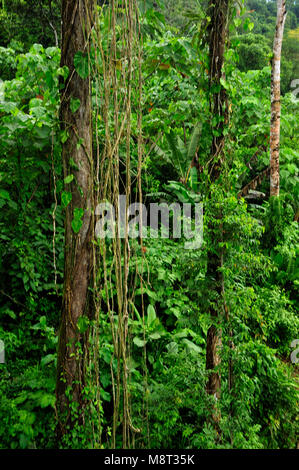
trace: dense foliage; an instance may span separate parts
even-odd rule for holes
[[[208,305],[214,301],[206,280],[207,254],[211,248],[211,239],[207,235],[200,250],[185,250],[181,239],[146,239],[145,244],[146,256],[145,323],[138,313],[142,301],[140,293],[136,293],[136,316],[131,324],[132,346],[130,365],[132,408],[135,426],[142,431],[135,436],[135,447],[171,448],[296,448],[298,436],[298,371],[290,361],[290,343],[299,336],[299,321],[296,303],[298,294],[298,167],[299,105],[291,88],[291,81],[299,77],[299,4],[290,0],[284,43],[282,76],[281,195],[278,200],[270,199],[268,178],[261,182],[262,199],[237,197],[242,188],[269,165],[270,97],[270,60],[276,15],[276,1],[247,0],[247,12],[233,20],[230,45],[227,55],[224,84],[230,100],[229,130],[227,135],[225,169],[221,182],[212,188],[223,215],[225,260],[223,267],[226,301],[230,314],[229,323],[223,325],[221,374],[222,378],[220,438],[209,418],[212,400],[205,392],[205,344],[209,324]],[[55,45],[55,31],[59,31],[59,2],[6,1],[1,9],[0,84],[0,205],[1,209],[0,320],[0,338],[5,344],[6,364],[0,364],[0,420],[0,448],[50,448],[55,446],[55,376],[57,339],[63,284],[64,243],[64,209],[67,204],[62,171],[61,144],[66,137],[59,128],[59,92],[68,71],[60,66],[60,50]],[[147,156],[142,181],[146,204],[157,201],[190,202],[199,195],[205,204],[204,224],[205,230],[214,216],[207,197],[207,168],[211,140],[208,98],[207,51],[203,44],[202,27],[206,2],[167,2],[167,10],[162,2],[149,2],[141,6],[143,35],[143,133]],[[100,377],[103,449],[110,446],[112,395],[110,369],[112,353],[111,329],[106,314],[101,313]],[[200,171],[195,184],[188,172],[190,148],[195,138]],[[89,428],[72,435],[69,447],[89,447]],[[228,389],[228,364],[233,364],[233,390]],[[132,136],[133,157],[137,166],[136,140]]]

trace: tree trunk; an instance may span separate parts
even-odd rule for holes
[[[281,112],[280,93],[280,79],[281,57],[282,45],[284,28],[286,16],[286,0],[277,0],[277,20],[273,51],[272,68],[271,91],[271,120],[270,143],[270,196],[279,196],[280,185],[279,162],[280,132],[280,116]]]
[[[73,180],[65,185],[72,198],[66,209],[65,228],[65,258],[64,287],[61,322],[59,336],[56,393],[57,402],[58,424],[57,432],[59,440],[65,433],[67,425],[71,427],[74,423],[83,421],[84,401],[82,395],[82,390],[84,386],[84,353],[87,347],[87,335],[81,332],[77,321],[84,316],[90,317],[90,309],[88,299],[88,290],[91,275],[92,253],[93,220],[91,210],[93,203],[93,169],[91,104],[89,79],[80,77],[74,67],[74,55],[79,52],[86,54],[86,60],[91,24],[93,0],[62,0],[62,45],[61,66],[69,67],[69,74],[64,88],[61,93],[61,111],[60,115],[62,130],[68,134],[68,139],[63,143],[62,150],[64,173],[64,178],[73,175]],[[78,406],[78,416],[72,418],[69,405],[70,402],[76,402]],[[80,107],[73,113],[71,107],[75,110],[73,100],[80,100]]]
[[[209,71],[210,81],[210,108],[212,116],[218,116],[218,124],[212,129],[217,131],[217,135],[213,136],[211,147],[211,155],[212,157],[209,170],[211,184],[216,182],[221,174],[223,159],[223,151],[225,139],[224,133],[224,129],[227,122],[228,114],[227,97],[225,88],[221,86],[221,78],[223,78],[223,69],[225,48],[228,31],[229,0],[210,0],[209,7],[209,15],[211,20],[209,28],[209,45],[210,67]],[[207,276],[209,290],[213,296],[211,300],[210,314],[214,323],[208,330],[206,350],[206,369],[210,372],[206,391],[217,399],[219,399],[221,386],[220,375],[215,369],[220,363],[220,359],[219,350],[221,346],[221,329],[217,324],[221,316],[223,289],[223,277],[220,269],[223,263],[223,254],[219,246],[223,236],[222,224],[213,224],[212,221],[209,225],[209,230],[213,240],[214,249],[208,255]],[[213,214],[216,219],[222,219],[222,214],[221,212]],[[210,201],[213,197],[213,193],[210,191]],[[216,91],[212,91],[216,85]]]

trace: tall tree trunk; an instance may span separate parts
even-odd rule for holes
[[[271,91],[271,120],[270,143],[270,196],[279,196],[280,186],[279,159],[280,135],[280,116],[281,112],[280,93],[280,80],[281,58],[282,45],[284,28],[286,16],[286,0],[277,0],[277,20],[273,51],[272,68]]]
[[[212,116],[218,117],[218,122],[217,127],[212,129],[217,131],[212,140],[211,149],[211,154],[212,158],[209,170],[210,178],[210,183],[215,183],[221,175],[223,160],[223,151],[225,139],[223,131],[227,122],[228,112],[226,89],[221,86],[221,78],[223,78],[223,70],[225,47],[228,34],[228,24],[229,0],[210,0],[209,7],[209,15],[211,19],[209,29],[209,46],[210,66],[209,70],[211,95],[210,96],[210,108]],[[206,391],[217,399],[219,399],[221,386],[220,376],[219,372],[214,370],[220,363],[220,359],[219,350],[221,346],[221,330],[217,324],[220,317],[222,308],[223,284],[223,277],[220,269],[223,263],[223,255],[219,245],[223,235],[222,224],[217,224],[209,223],[210,234],[213,234],[213,242],[214,248],[208,255],[207,277],[209,285],[209,289],[213,296],[211,300],[210,315],[215,323],[208,329],[206,351],[206,369],[210,372]],[[214,215],[215,218],[221,219],[223,214],[219,213]],[[210,191],[210,200],[214,197]]]
[[[93,178],[92,133],[90,86],[88,78],[81,78],[75,70],[74,65],[74,57],[76,53],[87,54],[94,0],[62,0],[62,45],[61,66],[69,67],[69,74],[64,88],[61,93],[61,122],[62,130],[68,134],[68,138],[63,144],[62,153],[64,172],[64,178],[74,174],[73,180],[67,184],[65,190],[71,193],[72,199],[66,209],[65,230],[65,260],[64,287],[61,322],[59,336],[56,392],[58,420],[58,439],[66,432],[66,427],[83,420],[84,401],[82,395],[82,389],[84,385],[84,355],[87,345],[87,336],[80,332],[78,321],[81,317],[90,315],[90,308],[88,300],[88,290],[91,275],[93,223],[91,211],[93,203]],[[71,417],[69,401],[78,403],[78,415],[75,420]],[[80,99],[80,107],[74,112],[73,104]]]

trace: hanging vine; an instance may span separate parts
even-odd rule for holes
[[[141,176],[143,157],[141,100],[142,96],[141,51],[141,38],[137,4],[136,0],[112,0],[108,8],[98,8],[92,38],[92,55],[89,61],[92,65],[95,105],[94,115],[96,168],[95,177],[95,207],[102,202],[109,201],[115,209],[115,233],[113,239],[101,238],[95,241],[93,257],[94,281],[93,287],[95,308],[94,347],[94,357],[98,398],[100,403],[100,391],[99,350],[101,343],[101,313],[105,312],[110,320],[113,349],[110,366],[112,383],[113,411],[111,446],[115,449],[117,428],[122,424],[122,448],[132,447],[134,435],[141,431],[134,426],[130,395],[130,373],[128,363],[130,356],[130,335],[129,326],[134,314],[134,297],[137,283],[142,286],[142,275],[138,270],[138,264],[130,246],[128,216],[124,221],[124,233],[120,233],[120,225],[123,220],[118,205],[120,195],[125,196],[125,215],[131,202],[142,201]],[[133,132],[137,147],[137,167],[132,178],[132,138]],[[138,241],[142,248],[142,232]],[[104,23],[106,27],[103,32],[101,27]],[[137,91],[133,93],[133,85]]]

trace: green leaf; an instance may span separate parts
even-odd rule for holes
[[[3,190],[5,189],[0,189],[0,198],[8,200],[10,200],[10,196],[8,192],[9,191]]]
[[[76,170],[77,172],[79,169],[78,165],[77,165],[72,157],[71,157],[69,161],[69,163],[70,167]]]
[[[176,342],[173,342],[169,343],[166,347],[169,354],[177,354],[178,352],[178,346]]]
[[[56,357],[54,354],[49,354],[45,356],[41,359],[41,365],[44,366],[54,361]]]
[[[81,228],[83,224],[83,221],[80,219],[73,219],[71,223],[72,228],[75,233],[79,233]]]
[[[182,338],[182,343],[184,343],[189,350],[197,353],[201,353],[202,351],[202,349],[194,343],[191,341],[185,338],[183,340]]]
[[[148,325],[150,325],[155,321],[156,317],[156,313],[154,308],[153,305],[149,304],[147,309]]]
[[[70,108],[73,114],[74,113],[80,108],[81,103],[79,99],[74,99],[72,98],[70,102]]]
[[[22,394],[18,396],[14,399],[15,404],[18,404],[16,405],[24,403],[27,399],[27,396],[24,394]]]
[[[88,318],[84,316],[80,316],[78,319],[77,324],[77,326],[80,332],[82,333],[86,332],[89,326],[89,322]]]
[[[101,398],[105,401],[109,402],[111,399],[111,395],[106,391],[102,389],[101,392]]]
[[[61,141],[63,144],[68,140],[69,136],[68,132],[65,130],[64,130],[61,135]]]
[[[65,208],[66,208],[71,201],[72,200],[72,196],[71,192],[64,191],[63,193],[62,191],[61,199],[62,207]]]
[[[175,135],[174,132],[165,135],[172,153],[172,155],[173,161],[180,174],[181,177],[185,176],[184,175],[183,163],[184,159],[182,154],[179,149],[178,143]]]
[[[75,233],[79,233],[80,230],[83,224],[83,222],[82,218],[84,214],[84,209],[82,208],[75,208],[74,211],[74,217],[71,224],[72,228]]]
[[[169,190],[175,193],[180,202],[185,203],[191,202],[190,201],[190,199],[188,191],[182,183],[179,183],[175,181],[170,181],[168,185],[165,187]]]
[[[73,181],[74,177],[74,175],[72,174],[70,175],[69,175],[64,179],[64,183],[67,184],[71,183]]]
[[[227,82],[222,78],[220,78],[220,82],[224,89],[225,88],[227,91],[229,88],[229,86]]]
[[[74,64],[76,71],[78,74],[82,79],[86,79],[88,77],[89,73],[88,59],[88,55],[83,53],[79,51],[75,54],[74,59]]]
[[[77,150],[79,150],[79,149],[83,143],[84,141],[84,139],[80,138],[79,138],[77,143],[76,146]]]
[[[138,337],[134,337],[133,341],[136,346],[140,347],[144,347],[146,343],[146,341],[141,339]]]
[[[190,171],[190,184],[191,188],[194,192],[198,192],[199,185],[198,176],[198,172],[196,167],[192,167]]]
[[[65,80],[69,74],[69,69],[66,65],[62,67],[59,67],[57,70],[57,75],[59,75],[63,77]]]
[[[49,406],[51,406],[53,409],[55,406],[55,395],[47,394],[43,394],[39,400],[41,408],[45,408]]]
[[[8,315],[10,318],[15,319],[17,318],[16,314],[11,309],[7,308],[3,310],[2,313]],[[0,346],[1,348],[1,344],[0,342]]]
[[[75,208],[74,211],[74,218],[77,219],[82,218],[84,214],[84,209],[82,208]]]
[[[45,78],[48,88],[52,89],[53,87],[54,89],[55,83],[55,79],[54,81],[53,73],[49,70],[47,70],[45,76]]]
[[[160,339],[161,337],[160,333],[156,332],[155,332],[151,334],[150,333],[149,338],[154,340],[156,339]]]

